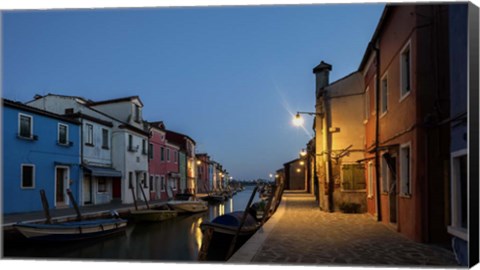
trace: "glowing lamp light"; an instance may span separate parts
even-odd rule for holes
[[[302,157],[304,157],[308,154],[307,153],[305,149],[302,149],[300,153],[301,158]]]
[[[296,126],[303,126],[304,122],[304,120],[302,116],[298,113],[297,113],[293,120],[293,124]]]

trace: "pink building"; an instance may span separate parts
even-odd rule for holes
[[[148,153],[149,157],[150,195],[151,200],[167,200],[169,196],[175,196],[179,191],[180,180],[179,169],[179,159],[178,155],[179,147],[176,145],[167,141],[165,127],[162,121],[154,122],[149,123],[149,127],[150,135]]]

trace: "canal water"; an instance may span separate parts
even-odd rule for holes
[[[199,226],[204,221],[210,221],[218,216],[235,211],[243,211],[252,193],[254,187],[246,187],[244,191],[240,192],[224,203],[210,206],[207,212],[191,215],[180,215],[174,219],[164,221],[156,223],[137,223],[129,222],[125,233],[106,238],[91,240],[84,242],[43,245],[27,243],[4,243],[4,258],[49,258],[91,260],[140,261],[161,261],[165,262],[174,261],[196,261],[198,253],[202,243],[202,233]],[[258,200],[257,194],[254,201]]]

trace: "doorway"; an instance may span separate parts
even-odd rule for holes
[[[397,223],[397,193],[398,195],[397,188],[397,156],[398,155],[394,154],[387,153],[383,155],[387,163],[389,169],[388,180],[388,190],[389,212],[389,222],[394,225],[398,224]]]
[[[83,201],[85,205],[92,204],[92,175],[90,174],[86,174],[84,178],[83,185]]]
[[[57,166],[55,169],[55,206],[58,207],[67,207],[68,205],[68,199],[66,195],[67,193],[66,191],[69,187],[68,178],[69,180],[69,167]]]

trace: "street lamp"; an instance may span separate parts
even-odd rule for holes
[[[317,115],[322,116],[322,114],[321,113],[311,112],[297,112],[293,120],[293,124],[296,126],[302,126],[304,122],[304,120],[301,114],[305,114],[314,116]]]

